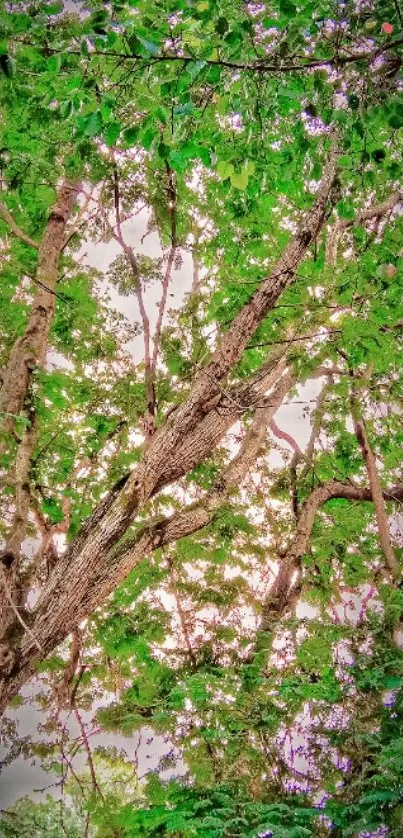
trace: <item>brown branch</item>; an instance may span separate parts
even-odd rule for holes
[[[155,409],[155,399],[150,345],[151,341],[150,322],[145,308],[139,267],[137,259],[133,249],[123,238],[120,205],[120,186],[118,170],[114,164],[114,199],[116,226],[116,230],[112,231],[112,235],[119,244],[123,251],[130,266],[135,282],[135,292],[139,308],[143,328],[145,383],[148,415],[145,416],[144,425],[147,435],[153,435],[155,423],[154,417]]]
[[[83,205],[80,209],[76,218],[75,219],[75,223],[73,229],[68,232],[65,238],[61,247],[61,252],[64,252],[68,245],[72,239],[79,231],[82,225],[83,221],[82,221],[88,209],[89,204],[93,198],[93,193],[91,192],[85,195],[85,200]],[[88,223],[88,216],[84,221],[84,223]]]
[[[274,420],[272,420],[269,427],[273,434],[278,438],[288,443],[289,446],[293,449],[295,453],[302,456],[302,452],[298,444],[294,438],[289,434],[285,431],[280,428]]]
[[[245,348],[262,320],[272,308],[282,292],[294,281],[297,269],[327,217],[331,189],[336,173],[338,156],[337,139],[333,138],[329,155],[314,203],[301,222],[272,271],[256,290],[234,319],[208,363],[196,376],[189,396],[169,417],[151,438],[142,459],[132,472],[103,499],[58,563],[36,606],[33,621],[35,632],[48,652],[54,648],[72,627],[80,622],[82,612],[88,614],[115,586],[117,578],[126,573],[125,566],[131,567],[133,557],[127,555],[119,562],[115,552],[133,520],[135,512],[165,483],[173,479],[173,475],[180,465],[185,474],[189,465],[179,455],[190,436],[194,435],[214,406],[223,396],[228,375],[241,357]],[[38,657],[28,638],[23,638],[19,651],[20,659],[18,670],[11,679],[3,679],[2,704],[29,676]],[[179,538],[182,530],[190,526],[188,518],[177,527],[178,522],[143,534],[143,549],[149,551],[161,545],[161,538]],[[197,463],[213,450],[199,432]],[[209,509],[200,509],[197,513],[202,526]]]
[[[39,248],[35,280],[40,286],[35,295],[24,334],[14,343],[4,374],[0,395],[0,455],[8,450],[16,416],[20,415],[29,389],[34,368],[44,366],[49,332],[55,310],[55,289],[57,282],[59,260],[66,226],[71,214],[80,186],[64,182],[60,188],[48,219]]]
[[[225,501],[229,493],[238,489],[259,454],[267,433],[268,423],[281,404],[292,380],[289,376],[284,376],[275,388],[269,407],[257,409],[253,422],[241,446],[239,453],[234,457],[213,489],[201,500],[168,518],[146,526],[131,538],[124,539],[121,544],[111,550],[105,568],[99,572],[93,594],[100,601],[122,581],[144,555],[179,539],[192,534],[208,524]],[[91,610],[96,605],[92,603]]]
[[[39,651],[44,652],[43,648],[34,633],[21,616],[20,612],[14,600],[13,595],[9,587],[4,568],[0,563],[0,576],[2,584],[1,586],[9,606],[15,617],[22,627],[23,629],[30,637]],[[0,644],[2,648],[4,644]]]
[[[169,284],[171,279],[172,270],[174,263],[178,245],[177,238],[177,198],[174,178],[174,174],[171,168],[166,164],[168,180],[168,200],[171,228],[171,244],[168,256],[167,265],[162,284],[162,295],[159,305],[157,322],[153,341],[154,345],[151,363],[151,370],[154,377],[156,367],[160,343],[163,319],[165,311]]]
[[[29,246],[38,250],[39,248],[39,244],[28,236],[18,225],[15,221],[13,217],[8,208],[4,202],[0,200],[0,214],[9,227],[12,233],[22,241]]]
[[[75,702],[75,697],[71,692],[71,686],[76,672],[80,657],[82,648],[82,637],[80,629],[76,626],[71,633],[71,644],[69,661],[64,671],[63,678],[57,689],[57,693],[59,705],[61,708],[68,700],[72,708]]]
[[[379,539],[387,567],[394,581],[397,582],[401,579],[401,572],[390,539],[389,527],[382,490],[375,458],[367,435],[366,426],[357,392],[354,389],[351,398],[351,403],[352,417],[355,431],[361,450],[366,467],[371,493],[375,508]]]
[[[189,633],[184,610],[182,606],[181,599],[178,591],[174,565],[172,558],[168,556],[167,558],[167,562],[169,570],[171,583],[171,589],[175,599],[177,611],[182,632],[190,661],[193,667],[195,667],[197,662],[196,656],[192,646]]]
[[[335,265],[337,257],[338,244],[343,232],[353,226],[359,225],[373,219],[379,219],[393,210],[397,203],[403,199],[403,192],[399,189],[383,202],[372,206],[357,213],[353,219],[339,220],[331,227],[328,233],[326,243],[326,254],[325,258],[326,264],[331,266]]]
[[[87,755],[87,760],[90,772],[91,781],[93,792],[99,794],[103,800],[103,795],[97,780],[96,775],[92,754],[92,753],[84,723],[76,705],[74,705],[73,710],[81,732],[82,739]]]
[[[297,490],[297,466],[304,459],[304,466],[299,477],[300,480],[305,478],[312,463],[315,445],[315,443],[320,433],[323,414],[326,400],[329,390],[333,383],[333,375],[344,375],[348,372],[342,368],[336,367],[318,367],[314,374],[316,378],[326,374],[328,381],[324,386],[319,394],[314,411],[314,415],[311,432],[307,447],[305,453],[301,452],[295,452],[291,460],[290,467],[290,477],[291,499],[292,510],[296,521],[299,516]]]
[[[331,499],[338,498],[360,502],[373,501],[372,489],[332,480],[322,486],[315,488],[303,505],[297,527],[291,543],[282,558],[278,575],[263,606],[262,617],[262,630],[270,631],[288,606],[290,596],[297,592],[300,578],[301,560],[304,555],[309,552],[311,534],[317,512],[322,505]],[[403,503],[403,483],[382,491],[382,500]]]
[[[0,563],[6,587],[4,591],[7,595],[7,601],[11,598],[14,606],[11,614],[9,606],[0,595],[0,638],[4,639],[10,632],[16,617],[20,624],[19,609],[23,607],[23,584],[20,572],[20,565],[22,545],[27,533],[28,519],[31,499],[30,480],[32,457],[37,437],[37,427],[36,414],[31,404],[28,415],[28,424],[18,445],[14,469],[14,509],[4,551],[0,555]]]
[[[333,67],[337,69],[343,66],[364,61],[372,63],[375,59],[403,44],[403,34],[398,34],[396,38],[372,49],[343,55],[339,52],[327,59],[313,57],[300,64],[282,60],[270,63],[265,60],[260,60],[246,64],[222,59],[204,59],[205,66],[219,66],[232,70],[239,70],[247,72],[255,72],[260,74],[271,73],[296,72],[305,72],[310,69],[318,69],[324,67]],[[133,52],[129,54],[115,51],[94,49],[89,55],[90,59],[99,55],[103,55],[117,58],[122,61],[142,62],[142,66],[149,67],[159,63],[178,62],[185,64],[197,61],[197,56],[185,56],[166,53],[147,59],[140,55]],[[66,54],[81,55],[80,51],[70,50]],[[52,49],[52,54],[60,52],[60,50]]]
[[[63,586],[57,606],[58,614],[56,633],[52,630],[50,636],[48,629],[51,616],[55,609],[55,596],[53,591],[51,612],[46,600],[42,600],[42,607],[37,608],[33,628],[44,639],[47,635],[51,640],[52,648],[60,642],[73,627],[79,623],[84,616],[91,612],[104,600],[138,563],[144,556],[181,538],[192,534],[207,525],[225,501],[230,493],[238,489],[259,454],[267,433],[268,423],[280,405],[290,385],[291,378],[286,374],[276,386],[268,407],[258,409],[254,420],[237,456],[231,461],[222,478],[205,498],[166,519],[154,521],[143,527],[133,536],[124,538],[121,543],[111,549],[105,562],[99,564],[89,591],[82,584],[79,589],[72,590],[68,584]],[[20,671],[18,685],[27,679],[32,672],[38,657],[30,640],[27,636],[23,642],[24,648],[26,642],[26,667]],[[70,627],[66,611],[64,620],[60,620],[60,608],[63,596],[67,596],[75,618]],[[13,683],[14,694],[18,689],[16,679]],[[11,698],[9,682],[8,694]]]

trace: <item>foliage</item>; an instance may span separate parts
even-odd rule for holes
[[[236,317],[274,267],[304,214],[313,207],[334,130],[339,136],[338,173],[327,205],[325,222],[292,280],[262,321],[224,382],[214,422],[231,410],[232,421],[203,457],[148,499],[113,550],[188,507],[219,498],[205,526],[128,564],[126,576],[80,627],[76,660],[68,638],[37,666],[37,678],[6,713],[2,738],[13,757],[29,756],[57,778],[56,799],[21,799],[1,814],[0,835],[184,836],[301,838],[308,836],[402,835],[403,808],[403,656],[399,636],[403,606],[401,584],[388,576],[373,502],[347,493],[369,485],[368,468],[353,416],[357,396],[387,507],[393,551],[401,564],[401,497],[390,488],[401,485],[403,268],[401,170],[403,114],[402,87],[402,11],[393,0],[369,4],[277,0],[261,4],[222,0],[123,0],[69,4],[36,1],[2,6],[0,13],[0,155],[2,197],[15,225],[34,241],[41,242],[62,178],[82,184],[60,259],[46,364],[32,369],[32,385],[2,457],[1,537],[6,544],[17,492],[13,471],[32,409],[38,430],[29,470],[30,512],[22,545],[22,576],[31,582],[24,615],[29,628],[31,600],[46,583],[66,545],[72,545],[93,512],[147,451],[147,416],[160,430],[192,391],[195,380]],[[5,370],[13,347],[25,332],[38,282],[37,253],[0,213],[1,272],[0,359]],[[277,353],[292,376],[277,420],[241,482],[225,492],[225,470],[263,405],[237,401],[237,392]],[[346,490],[321,501],[294,570],[301,573],[300,586],[266,627],[260,623],[271,582],[297,543],[300,523],[314,493],[335,480]],[[26,742],[12,726],[26,704],[40,706],[44,721]],[[289,407],[299,413],[292,429],[301,452],[280,432]],[[361,216],[397,194],[389,209]]]

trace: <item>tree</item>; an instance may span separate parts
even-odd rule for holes
[[[45,672],[61,707],[68,701],[78,714],[92,687],[85,656],[100,648],[94,677],[106,686],[113,674],[129,687],[115,706],[99,713],[104,725],[135,729],[148,720],[180,746],[197,781],[195,790],[151,788],[149,815],[123,802],[116,827],[130,834],[253,834],[278,824],[278,836],[319,829],[316,810],[287,800],[287,776],[296,766],[279,755],[285,720],[296,720],[305,702],[319,703],[328,740],[332,713],[345,700],[352,731],[364,693],[371,692],[371,722],[382,724],[381,689],[400,686],[401,652],[395,641],[401,613],[400,548],[391,528],[403,495],[401,464],[401,190],[399,182],[403,116],[400,87],[402,34],[398,5],[385,3],[375,11],[287,1],[271,5],[179,2],[90,4],[89,15],[64,11],[60,4],[38,3],[1,12],[5,38],[0,56],[3,199],[0,203],[3,273],[1,443],[4,522],[1,562],[1,705],[3,710],[38,670]],[[340,806],[331,755],[344,751],[338,740],[326,757],[312,756],[318,776],[310,777],[310,791],[325,781],[332,792],[331,819],[339,828],[365,829],[365,775],[349,809],[349,785]],[[308,446],[284,431],[275,413],[308,381],[322,387],[314,405]],[[377,681],[366,683],[355,631],[339,613],[347,590],[382,605],[381,615],[362,604],[358,622],[375,655],[384,654]],[[114,242],[119,252],[108,272],[108,292],[79,256],[83,242]],[[152,260],[130,241],[130,222],[140,211],[148,214],[148,233],[156,230],[161,254]],[[190,253],[194,280],[181,310],[167,314],[175,273]],[[273,661],[272,643],[290,627],[295,664],[282,676]],[[354,645],[356,696],[333,662],[340,642]],[[400,791],[395,790],[370,812],[377,825],[399,820]],[[135,326],[112,309],[116,290],[136,300],[140,321]],[[298,635],[295,609],[301,599],[314,602],[316,618]],[[172,633],[180,650],[171,666],[152,650]],[[177,626],[152,602],[162,588],[170,598]],[[135,330],[143,337],[142,362],[136,363],[126,347]],[[187,735],[178,735],[178,717],[186,714],[186,700],[192,707]],[[149,288],[160,288],[155,325],[150,317]],[[390,730],[372,758],[377,767],[390,743]],[[281,467],[271,467],[269,447],[281,446]],[[256,618],[252,635],[240,613],[248,606]],[[231,696],[215,713],[209,705],[212,695]],[[238,422],[241,426],[235,454],[227,436]],[[202,579],[195,580],[186,568],[201,561]],[[70,637],[70,657],[56,651]],[[261,590],[253,591],[253,573],[261,574]],[[289,832],[295,815],[300,832]]]

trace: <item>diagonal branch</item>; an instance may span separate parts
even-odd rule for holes
[[[37,250],[39,249],[39,243],[29,237],[18,225],[15,221],[11,213],[8,208],[4,202],[0,200],[0,214],[9,227],[11,232],[22,241],[29,246]]]
[[[398,190],[383,202],[372,206],[359,212],[351,219],[344,220],[338,219],[330,229],[327,236],[325,262],[331,266],[335,265],[337,258],[338,245],[341,237],[346,230],[353,226],[361,225],[367,221],[374,219],[379,219],[391,212],[394,208],[403,198],[403,194],[402,190]]]
[[[286,442],[294,451],[296,455],[303,456],[302,452],[298,444],[294,438],[287,432],[280,428],[277,424],[273,418],[270,424],[270,429],[275,436],[280,439]]]
[[[47,347],[48,337],[55,309],[55,290],[57,282],[59,260],[67,223],[70,217],[80,186],[65,181],[60,187],[45,228],[39,248],[35,280],[40,286],[35,295],[24,334],[14,344],[6,367],[0,392],[0,453],[4,453],[8,448],[14,424],[14,417],[19,415],[23,407],[24,400],[29,389],[34,369],[44,365]]]

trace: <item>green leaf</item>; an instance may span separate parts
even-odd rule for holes
[[[218,34],[223,35],[227,32],[229,28],[229,24],[227,18],[223,17],[219,17],[215,26],[215,29]]]
[[[84,121],[85,124],[84,133],[87,136],[97,136],[101,133],[103,125],[102,115],[100,110],[98,110],[88,116]]]
[[[155,128],[151,126],[149,126],[142,132],[141,137],[141,141],[143,146],[146,150],[150,150],[152,144],[155,138],[158,134]]]
[[[63,11],[63,3],[61,2],[54,2],[52,3],[44,6],[43,10],[46,14],[51,16],[59,14]]]
[[[396,113],[395,113],[390,116],[388,121],[390,126],[394,129],[400,129],[403,125],[403,114],[402,116]]]
[[[127,146],[131,146],[135,144],[139,137],[140,131],[140,126],[134,126],[123,131],[123,137],[124,141]]]
[[[130,38],[129,43],[131,49],[133,53],[137,53],[139,44],[147,54],[155,56],[159,54],[160,50],[158,46],[152,41],[137,34],[135,34]]]
[[[217,171],[221,179],[224,180],[230,177],[234,172],[234,166],[232,163],[225,161],[219,161],[217,165]]]
[[[60,504],[56,500],[52,498],[48,498],[43,501],[42,505],[42,509],[45,515],[47,515],[53,524],[60,523],[63,519],[63,512]]]
[[[117,140],[120,135],[121,129],[121,125],[119,121],[114,121],[108,125],[104,133],[105,141],[109,147],[113,147],[116,143]]]
[[[234,172],[231,176],[231,183],[234,188],[241,190],[245,190],[248,185],[248,173],[245,168],[240,172]]]
[[[279,8],[280,14],[288,18],[293,17],[296,13],[297,10],[295,4],[290,0],[280,0],[279,4]]]
[[[55,54],[51,56],[50,56],[47,61],[49,69],[53,72],[57,72],[60,70],[61,64],[61,55],[59,54]]]
[[[60,108],[60,113],[63,119],[66,119],[70,117],[73,111],[73,102],[70,100],[66,100],[68,101],[63,102]]]

